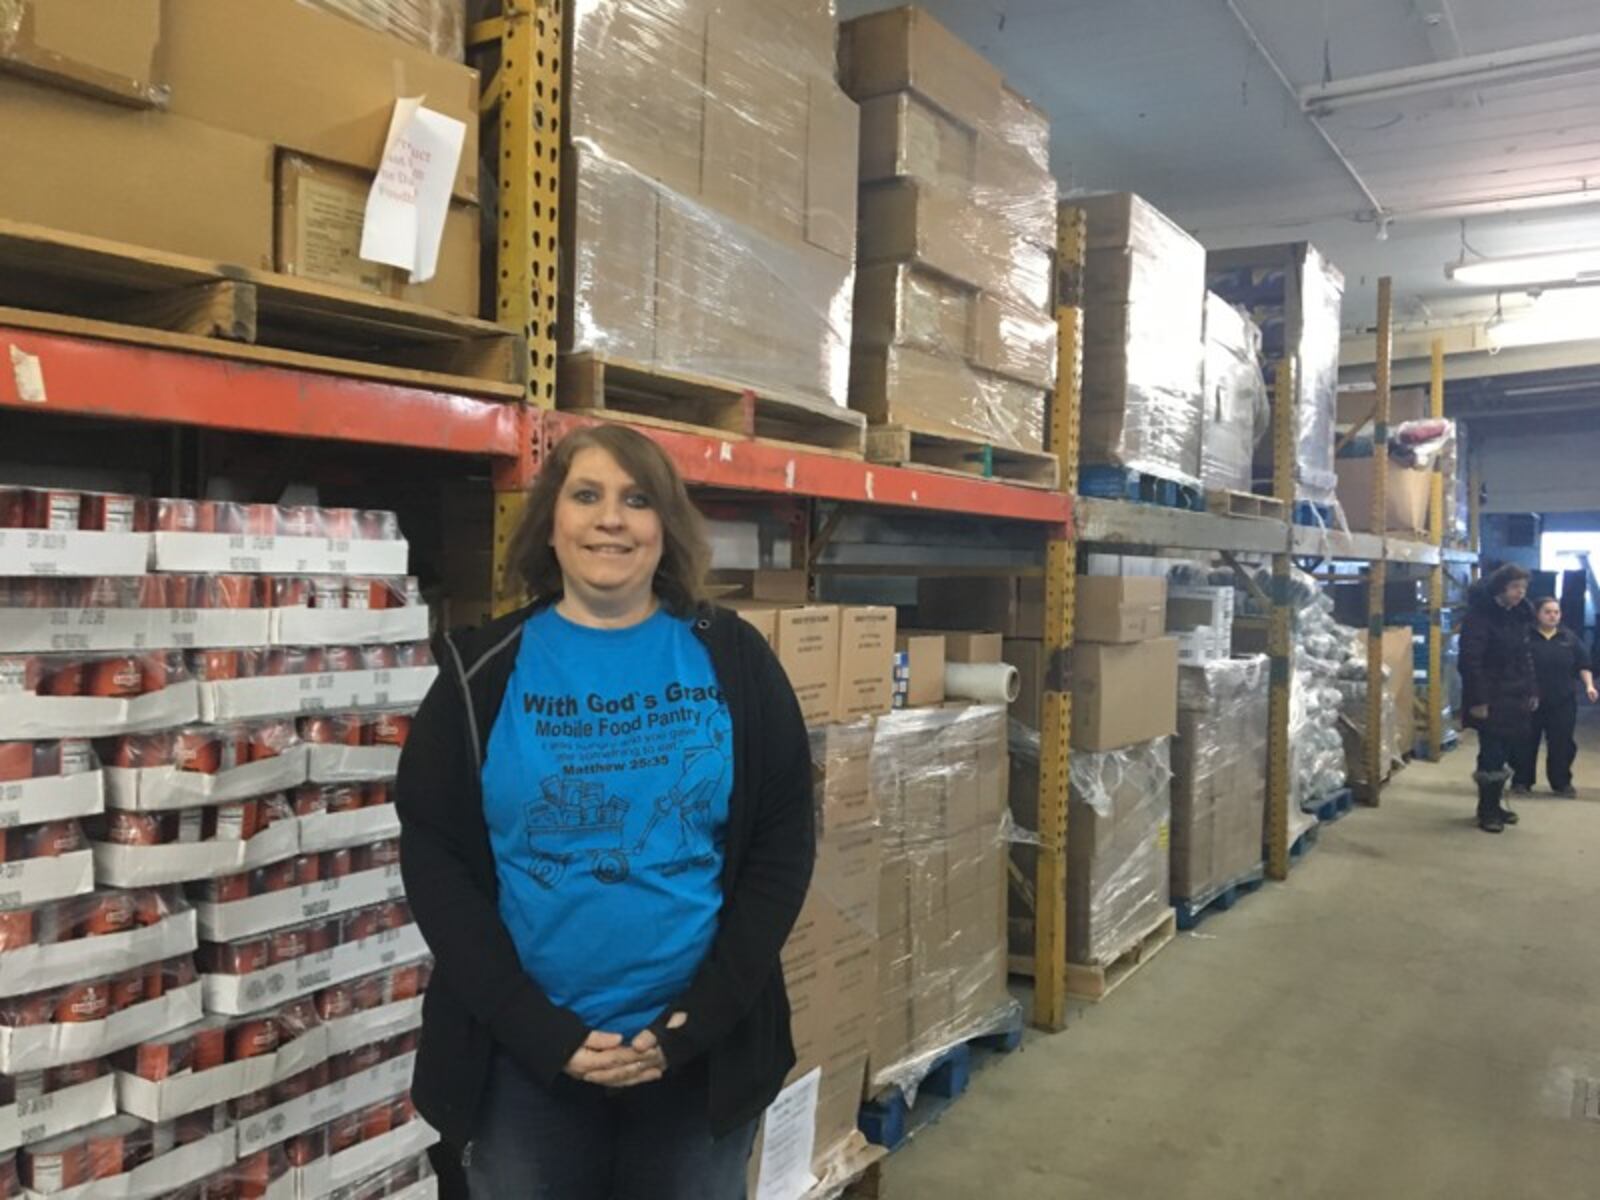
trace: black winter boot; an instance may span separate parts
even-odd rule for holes
[[[1505,824],[1504,813],[1500,806],[1500,801],[1510,775],[1509,771],[1495,772],[1475,772],[1473,777],[1478,787],[1477,821],[1480,829],[1486,832],[1497,834],[1503,832]]]

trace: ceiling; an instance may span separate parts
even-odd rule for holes
[[[1317,117],[1303,111],[1298,91],[1326,83],[1567,39],[1600,38],[1599,0],[1037,0],[923,0],[923,6],[1003,69],[1012,85],[1051,113],[1053,167],[1063,190],[1134,190],[1146,196],[1213,248],[1309,238],[1345,270],[1345,325],[1360,329],[1374,321],[1376,277],[1394,276],[1398,324],[1482,318],[1494,313],[1495,295],[1446,280],[1446,261],[1600,242],[1600,48],[1562,73],[1545,63],[1527,67],[1517,81],[1458,85],[1343,107]],[[837,0],[841,19],[892,6],[884,0]],[[1519,294],[1506,297],[1507,309],[1527,301]]]

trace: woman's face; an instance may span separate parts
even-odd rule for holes
[[[576,453],[556,503],[550,543],[563,572],[566,592],[579,598],[602,599],[611,604],[641,601],[650,590],[662,554],[663,532],[660,518],[645,494],[607,451],[591,446]]]
[[[1558,602],[1548,601],[1540,607],[1537,615],[1540,627],[1549,630],[1553,630],[1559,626],[1561,618],[1561,608]]]
[[[1506,607],[1514,607],[1525,599],[1528,589],[1528,579],[1518,579],[1513,581],[1508,585],[1503,593],[1503,599]]]

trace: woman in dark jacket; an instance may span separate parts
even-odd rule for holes
[[[1500,834],[1506,824],[1517,824],[1517,816],[1501,802],[1505,788],[1512,775],[1510,764],[1528,733],[1531,715],[1539,701],[1530,643],[1534,617],[1526,598],[1530,573],[1515,564],[1504,564],[1468,592],[1468,612],[1460,631],[1459,656],[1465,724],[1477,731],[1479,746],[1475,779],[1478,789],[1477,822],[1483,831]]]
[[[413,1096],[420,1111],[461,1154],[474,1200],[735,1200],[745,1195],[746,1166],[759,1118],[795,1061],[779,955],[807,891],[814,851],[810,752],[804,721],[782,668],[754,626],[700,600],[707,543],[682,481],[657,445],[624,426],[600,426],[567,436],[543,466],[510,549],[512,566],[535,600],[528,608],[442,644],[441,675],[419,710],[398,771],[403,871],[408,898],[438,964],[426,997]]]
[[[1512,793],[1528,794],[1535,784],[1540,738],[1546,743],[1546,773],[1554,794],[1572,799],[1577,794],[1572,784],[1572,766],[1577,752],[1575,733],[1579,690],[1591,704],[1600,697],[1594,682],[1589,655],[1581,640],[1561,623],[1561,602],[1550,596],[1534,601],[1536,628],[1530,642],[1540,701],[1531,719],[1530,728],[1515,757]]]

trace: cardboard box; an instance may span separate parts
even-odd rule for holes
[[[735,612],[759,631],[770,646],[776,647],[776,634],[778,607],[764,602],[744,602],[734,600],[722,602],[724,606]]]
[[[6,218],[260,270],[273,268],[273,147],[269,143],[161,112],[113,106],[25,80],[0,77],[0,188]]]
[[[479,312],[479,211],[475,205],[458,202],[450,204],[443,231],[435,276],[425,283],[411,283],[407,271],[361,259],[359,253],[372,174],[333,163],[319,163],[298,154],[278,155],[275,234],[275,266],[280,272],[309,280],[352,288],[438,309],[470,315]]]
[[[1040,387],[1053,387],[1056,379],[1057,355],[1057,326],[1054,318],[1043,312],[990,293],[978,295],[974,315],[971,358],[975,365],[998,374]]]
[[[1074,749],[1103,752],[1170,735],[1175,732],[1178,646],[1174,638],[1163,637],[1142,642],[1119,645],[1085,643],[1074,646],[1072,678],[1072,745]]]
[[[1375,409],[1377,397],[1376,390],[1369,386],[1347,390],[1342,388],[1337,392],[1336,409],[1336,424],[1344,429],[1360,424],[1365,435],[1370,438],[1372,432],[1371,415]],[[1430,409],[1429,391],[1424,388],[1392,388],[1390,396],[1389,428],[1408,421],[1427,419]]]
[[[919,263],[972,286],[1042,311],[1048,301],[1051,284],[1049,257],[1044,250],[1016,236],[1002,216],[974,200],[951,196],[940,189],[912,180],[904,179],[863,188],[858,211],[858,256],[862,263],[890,261]]]
[[[864,100],[860,106],[860,183],[865,184],[907,177],[950,187],[975,180],[978,135],[974,129],[957,123],[911,93],[898,91]]]
[[[995,663],[1003,661],[1002,654],[1003,637],[1000,633],[969,631],[948,631],[943,634],[945,641],[945,661],[961,663]]]
[[[838,691],[840,615],[838,607],[830,605],[813,605],[777,611],[774,645],[808,724],[820,724],[833,720]]]
[[[1434,471],[1397,468],[1391,466],[1386,479],[1386,532],[1403,536],[1423,536],[1427,534],[1428,512]],[[1372,506],[1375,458],[1340,458],[1335,460],[1337,476],[1337,496],[1351,530],[1370,532],[1375,528]]]
[[[954,357],[968,357],[974,348],[974,326],[979,293],[970,287],[908,263],[881,263],[863,266],[857,271],[853,317],[854,345],[882,347],[904,345]]]
[[[835,719],[843,721],[889,712],[893,706],[896,610],[889,606],[852,606],[841,608],[838,680],[839,691]]]
[[[708,583],[717,588],[732,588],[726,595],[738,599],[804,605],[809,600],[807,571],[787,569],[716,569],[707,574]]]
[[[1044,621],[1044,580],[1040,577],[952,577],[924,577],[918,580],[917,618],[919,625],[934,629],[955,630],[978,628],[1000,632],[1003,637],[1042,638]]]
[[[1166,615],[1167,633],[1178,638],[1180,663],[1196,665],[1231,657],[1235,591],[1230,587],[1180,585],[1169,588]]]
[[[960,122],[977,129],[994,125],[1002,109],[1003,78],[998,68],[952,34],[923,10],[907,6],[844,22],[839,29],[840,80],[845,92],[858,100],[906,90],[912,90]]]
[[[1009,707],[1010,716],[1030,729],[1039,730],[1042,723],[1042,695],[1044,683],[1046,657],[1043,640],[1006,638],[1002,644],[1002,660],[1017,668],[1019,678],[1019,696]]]
[[[120,0],[112,5],[99,0],[18,0],[0,15],[0,68],[105,99],[143,106],[159,105],[164,97],[158,73],[157,53],[161,31],[161,0]]]
[[[369,171],[379,166],[396,98],[424,96],[428,108],[465,123],[465,138],[453,190],[457,198],[475,203],[478,198],[478,72],[355,23],[291,0],[167,0],[163,11],[162,50],[171,113],[318,158]],[[191,167],[178,176],[192,181],[198,173]]]
[[[1165,578],[1146,576],[1102,576],[1084,575],[1077,578],[1073,637],[1080,642],[1109,643],[1132,643],[1159,637],[1166,631],[1167,587]]]
[[[849,405],[866,414],[871,424],[896,424],[918,432],[1014,449],[1037,451],[1043,446],[1046,394],[1042,389],[976,368],[966,363],[906,346],[886,348],[860,347],[850,355]]]
[[[904,671],[904,707],[918,707],[941,703],[944,698],[945,638],[940,634],[907,634],[896,634],[895,643],[896,654],[903,656],[904,666],[896,669]]]

